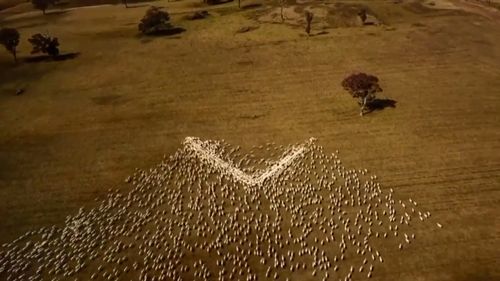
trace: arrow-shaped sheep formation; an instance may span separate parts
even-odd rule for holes
[[[425,225],[431,214],[420,210],[416,202],[410,198],[398,200],[394,198],[393,191],[382,188],[375,175],[368,175],[368,170],[348,169],[343,166],[336,153],[328,154],[312,139],[302,144],[288,147],[276,147],[272,142],[255,149],[267,158],[257,159],[253,152],[242,156],[239,147],[234,148],[222,141],[202,141],[196,138],[187,137],[182,148],[149,171],[138,171],[125,181],[134,186],[128,194],[113,192],[96,208],[68,217],[63,227],[47,227],[31,231],[0,248],[0,280],[139,280],[143,281],[164,280],[350,280],[370,278],[383,261],[383,251],[411,247],[416,237],[416,230]]]

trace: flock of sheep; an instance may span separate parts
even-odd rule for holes
[[[14,281],[55,280],[135,280],[147,281],[160,280],[349,280],[370,278],[384,261],[383,254],[384,250],[411,247],[417,237],[415,227],[429,218],[431,213],[419,210],[417,203],[410,198],[401,200],[395,198],[392,189],[383,189],[374,175],[369,175],[367,170],[348,169],[343,166],[336,153],[328,154],[312,139],[302,145],[279,147],[271,143],[258,147],[246,154],[222,141],[204,141],[194,138],[187,138],[183,147],[149,171],[139,171],[125,180],[133,186],[129,194],[111,190],[108,197],[98,207],[88,210],[81,209],[78,214],[68,217],[63,227],[46,227],[28,232],[17,239],[0,247],[0,280]]]

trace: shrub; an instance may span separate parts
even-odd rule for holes
[[[365,109],[367,105],[375,100],[375,96],[377,92],[382,92],[382,88],[378,84],[379,79],[375,76],[363,73],[354,73],[349,76],[343,80],[341,84],[345,90],[349,92],[354,98],[358,98],[360,100],[358,102],[361,107],[360,115],[363,115]]]
[[[57,38],[55,37],[53,38],[48,35],[44,35],[37,33],[39,34],[34,34],[28,41],[32,44],[33,48],[33,49],[30,54],[42,53],[47,54],[53,57],[55,57],[59,55],[59,48],[58,50],[59,43]]]
[[[16,47],[18,46],[20,38],[20,34],[19,33],[16,29],[12,28],[3,28],[1,29],[0,30],[0,44],[4,46],[8,52],[10,52],[13,56],[15,62],[17,62],[17,54]]]

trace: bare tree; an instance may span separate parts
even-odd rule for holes
[[[367,17],[367,13],[365,9],[361,9],[358,13],[358,17],[359,17],[363,25],[365,24]]]
[[[280,6],[280,11],[281,21],[283,22],[285,21],[284,10],[285,7],[287,3],[287,0],[278,0],[278,2]]]
[[[54,5],[59,1],[57,0],[31,0],[32,3],[35,8],[41,10],[45,16],[46,12],[46,11],[50,5]]]
[[[305,30],[308,36],[310,35],[311,29],[311,25],[313,18],[314,14],[311,12],[306,10],[305,13],[306,25]]]
[[[375,96],[377,92],[382,92],[382,88],[378,84],[379,79],[375,76],[363,73],[354,73],[349,76],[343,80],[341,84],[345,90],[349,92],[353,97],[359,99],[358,103],[361,107],[360,116],[364,115],[366,106],[375,100]]]
[[[47,54],[55,58],[59,55],[59,50],[58,46],[59,46],[58,38],[54,37],[50,37],[50,36],[46,34],[42,34],[38,33],[39,34],[34,34],[28,41],[32,44],[33,48],[33,49],[30,54],[42,53]]]
[[[8,51],[12,54],[15,62],[17,62],[17,54],[16,47],[18,46],[20,38],[20,34],[19,33],[16,29],[12,28],[3,28],[1,29],[0,30],[0,44],[3,45],[6,49]]]

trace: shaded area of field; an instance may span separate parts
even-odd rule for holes
[[[53,14],[65,9],[69,9],[91,7],[105,5],[123,5],[123,2],[120,0],[60,0],[57,4],[53,6],[49,6],[47,13],[49,14]],[[34,12],[38,11],[32,6],[31,1],[19,0],[0,0],[0,24],[2,19],[2,18],[6,16],[29,12]],[[144,7],[146,4],[143,3],[154,3],[155,0],[128,0],[127,2],[130,8],[140,7]]]
[[[38,16],[14,19],[8,23],[21,28],[21,34],[38,33],[41,24],[59,37],[62,52],[81,52],[77,59],[60,62],[45,62],[13,66],[7,53],[0,52],[0,196],[0,241],[8,242],[31,228],[62,223],[67,215],[76,213],[80,206],[91,207],[95,198],[103,198],[110,188],[128,189],[121,182],[138,167],[146,169],[177,149],[182,139],[189,135],[210,139],[223,139],[246,148],[271,141],[281,144],[296,143],[314,135],[329,152],[339,148],[343,161],[355,167],[365,167],[378,174],[384,186],[393,188],[403,196],[412,197],[447,226],[440,232],[423,238],[403,257],[396,251],[388,253],[385,264],[377,276],[386,280],[491,280],[499,278],[498,266],[499,252],[498,214],[500,173],[499,70],[495,62],[500,59],[500,26],[479,16],[458,12],[426,10],[420,13],[391,3],[365,3],[388,26],[338,29],[328,29],[328,34],[308,38],[300,37],[301,28],[275,24],[262,24],[258,29],[235,35],[241,26],[257,24],[247,12],[213,12],[214,16],[203,21],[182,21],[180,13],[192,9],[185,3],[162,3],[174,12],[173,21],[187,30],[176,39],[158,38],[145,43],[138,39],[136,25],[146,8],[128,9],[117,7],[75,10],[50,18]],[[357,103],[340,88],[340,82],[350,71],[365,71],[379,76],[384,93],[379,98],[396,100],[398,105],[359,118]],[[29,46],[22,41],[19,56],[28,56]],[[19,86],[27,89],[21,96],[13,94]]]

